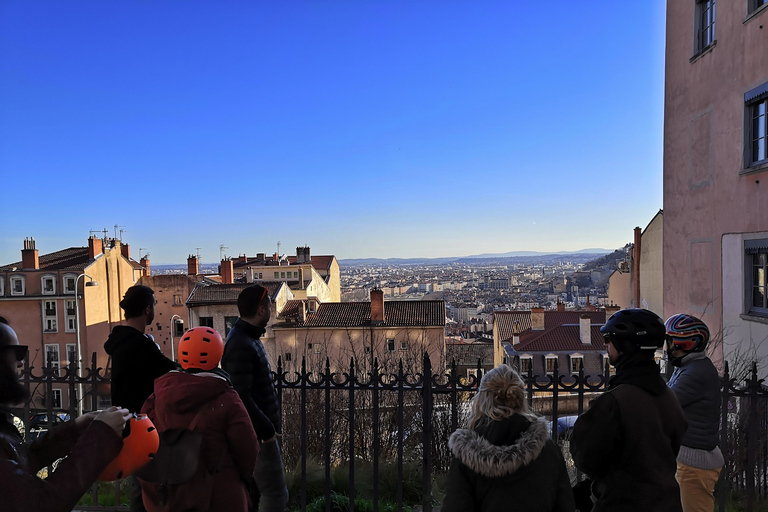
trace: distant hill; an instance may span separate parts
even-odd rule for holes
[[[347,259],[339,260],[339,264],[343,266],[377,266],[400,265],[437,265],[454,263],[475,265],[488,264],[528,264],[545,263],[553,261],[561,261],[565,259],[580,263],[591,261],[613,251],[602,249],[585,249],[580,251],[570,252],[565,251],[550,253],[545,252],[523,251],[495,254],[484,254],[461,257],[443,258],[391,258],[385,259],[377,258]]]

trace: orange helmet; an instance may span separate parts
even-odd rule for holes
[[[189,329],[182,337],[179,343],[178,352],[178,358],[183,369],[192,369],[211,370],[217,367],[224,351],[224,343],[219,333],[211,327],[201,327]]]
[[[159,446],[159,436],[152,421],[145,415],[139,415],[130,419],[126,426],[127,437],[124,430],[123,448],[118,455],[103,471],[98,478],[103,481],[114,481],[131,475],[143,467],[150,461],[157,451]]]

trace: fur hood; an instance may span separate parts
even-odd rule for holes
[[[449,437],[449,447],[454,457],[473,471],[485,477],[502,477],[513,473],[535,460],[541,453],[549,437],[546,419],[540,417],[532,422],[518,414],[507,419],[491,423],[489,428],[482,428],[488,424],[479,426],[477,430],[465,429],[458,429]]]

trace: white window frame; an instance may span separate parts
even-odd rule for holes
[[[77,362],[77,347],[76,343],[66,343],[65,348],[66,353],[67,357],[67,365],[71,364],[73,362]],[[74,361],[70,360],[70,355],[71,353],[74,357]]]
[[[580,361],[583,365],[584,357],[581,353],[571,354],[569,360],[570,364],[570,368],[571,374],[576,375],[579,373],[579,363]]]
[[[554,374],[554,363],[551,365],[553,366],[552,370],[549,369],[550,365],[550,361],[558,361],[558,356],[553,354],[548,354],[544,356],[544,368],[545,372],[547,375]]]
[[[5,285],[4,287],[5,282],[5,278],[2,276],[0,276],[0,297],[5,295]]]
[[[43,329],[45,333],[54,333],[58,332],[57,319],[54,317],[45,317],[43,321]]]
[[[73,274],[64,274],[62,278],[62,283],[63,289],[65,294],[75,294],[76,290],[77,279],[77,275]],[[71,289],[68,285],[68,282],[71,278],[73,281],[73,285]]]
[[[768,316],[768,239],[755,239],[753,240],[746,240],[744,245],[745,267],[745,280],[746,314],[764,317]],[[756,292],[761,289],[762,297],[762,305],[755,305]]]
[[[745,93],[744,97],[745,105],[744,169],[759,168],[768,165],[768,83],[765,83]],[[756,116],[755,109],[759,110]]]
[[[56,300],[43,300],[43,313],[45,317],[57,318],[58,309]],[[48,306],[50,303],[53,307],[51,308],[53,312],[48,314],[49,309]]]
[[[75,314],[70,314],[68,305],[71,303],[73,307],[71,309],[75,310],[76,306],[75,303],[75,299],[66,299],[64,302],[65,332],[76,332],[76,319],[77,319]]]
[[[52,388],[51,405],[53,409],[63,409],[62,405],[63,395],[61,388]]]
[[[41,294],[46,295],[56,295],[56,276],[52,274],[46,274],[41,277]],[[52,289],[48,290],[46,288],[46,283],[50,283]]]
[[[14,275],[10,277],[10,295],[14,296],[18,296],[25,295],[25,275]],[[21,285],[21,291],[16,291],[15,283],[20,281]]]
[[[51,361],[51,365],[54,370],[57,374],[60,374],[61,364],[60,352],[60,348],[58,343],[53,343],[49,344],[45,344],[44,347],[45,358],[44,361],[44,366],[47,367],[49,360],[49,353],[55,354],[55,361]]]

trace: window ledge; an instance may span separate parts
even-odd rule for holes
[[[749,167],[744,168],[739,171],[739,175],[741,176],[753,174],[768,171],[768,160],[763,162]]]
[[[717,40],[714,41],[694,54],[689,60],[690,64],[695,62],[704,55],[712,51],[717,44]]]
[[[755,313],[749,313],[747,314],[741,314],[740,317],[743,320],[747,321],[760,323],[764,324],[768,324],[768,316],[761,316]]]
[[[768,3],[759,7],[747,15],[748,16],[744,19],[743,24],[747,23],[768,9]]]

